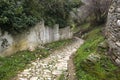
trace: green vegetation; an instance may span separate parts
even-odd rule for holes
[[[85,23],[81,25],[82,30],[86,30],[90,28],[90,23]]]
[[[56,42],[46,44],[45,47],[50,50],[54,50],[59,49],[68,44],[72,42],[72,40],[71,39],[67,39],[67,40],[56,41]]]
[[[61,74],[58,80],[66,80],[65,77],[64,73],[62,74]]]
[[[17,32],[17,33],[22,31],[20,30],[26,30],[33,26],[38,22],[42,20],[44,20],[46,25],[51,26],[52,26],[57,23],[58,24],[62,27],[66,27],[65,26],[70,24],[69,21],[69,12],[73,9],[71,8],[75,8],[79,6],[80,6],[81,3],[80,0],[76,0],[72,1],[68,0],[44,0],[46,1],[42,0],[0,0],[0,28],[4,31],[9,31],[10,33]]]
[[[1,62],[0,67],[0,79],[3,80],[8,80],[12,77],[16,75],[18,71],[23,70],[27,64],[28,64],[32,61],[38,58],[38,57],[41,58],[45,57],[50,54],[49,53],[49,52],[43,49],[37,49],[36,51],[32,52],[28,51],[24,51],[18,52],[14,55],[9,57],[2,58],[1,56],[0,60],[0,64]]]
[[[103,50],[100,51],[98,45],[102,42],[104,41],[104,37],[101,34],[101,29],[102,28],[98,27],[96,28],[95,28],[89,32],[87,33],[89,34],[85,35],[84,39],[86,39],[85,43],[79,48],[75,56],[74,60],[76,68],[76,75],[78,79],[79,80],[120,80],[120,72],[119,68],[114,65],[113,64],[109,58],[104,55],[106,50],[107,49]],[[90,54],[94,54],[93,53],[96,55],[98,54],[100,55],[100,59],[98,59],[95,61],[90,61],[88,58]]]
[[[54,50],[55,50],[64,46],[70,43],[71,43],[72,40],[61,40],[63,41],[59,41],[51,43],[50,42],[47,46],[46,44],[44,49],[36,49],[36,50],[32,52],[25,50],[27,51],[22,51],[18,52],[15,54],[11,56],[7,57],[0,57],[0,80],[9,80],[15,76],[18,72],[19,71],[23,70],[24,69],[25,69],[30,62],[36,60],[38,58],[42,59],[43,58],[47,57],[51,52],[52,54],[51,49]]]

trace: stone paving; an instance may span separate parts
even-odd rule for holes
[[[72,43],[67,46],[66,46],[60,50],[57,50],[52,53],[54,54],[52,54],[48,57],[44,59],[42,59],[42,60],[38,58],[37,60],[31,63],[29,68],[26,69],[22,72],[18,74],[15,80],[57,80],[60,75],[67,71],[67,65],[68,67],[67,61],[68,61],[70,56],[77,51],[77,50],[83,42],[83,40],[76,37],[74,41]]]

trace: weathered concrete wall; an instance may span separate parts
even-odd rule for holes
[[[109,54],[115,63],[120,66],[120,0],[113,0],[113,4],[111,6],[109,10],[107,24],[106,29],[106,33],[105,33],[108,40],[109,48]]]
[[[49,43],[51,42],[60,40],[65,39],[72,38],[73,33],[72,32],[70,28],[71,27],[62,28],[64,29],[59,29],[59,25],[55,25],[55,26],[51,28],[52,27],[48,27],[44,25],[44,22],[41,22],[37,24],[37,25],[26,32],[23,33],[16,36],[13,36],[9,34],[6,31],[3,35],[0,30],[0,56],[4,56],[11,55],[11,54],[16,52],[18,51],[25,50],[30,48],[34,48],[33,49],[37,47],[41,46],[41,44]]]

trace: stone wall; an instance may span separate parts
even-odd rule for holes
[[[120,66],[120,0],[113,0],[113,4],[111,6],[109,10],[107,23],[106,28],[106,32],[105,33],[108,41],[109,47],[109,53],[108,53],[111,57],[114,62],[118,65]]]
[[[0,56],[7,56],[18,51],[25,50],[30,48],[35,49],[33,48],[39,47],[43,44],[48,43],[55,41],[61,40],[64,39],[72,38],[73,33],[72,32],[70,28],[71,27],[67,27],[60,29],[59,30],[59,25],[55,25],[54,27],[48,27],[44,25],[44,22],[41,22],[37,24],[37,25],[26,32],[23,33],[16,36],[12,36],[10,33],[9,35],[6,31],[3,35],[1,31],[0,32]]]

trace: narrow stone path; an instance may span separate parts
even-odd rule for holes
[[[83,42],[83,40],[79,38],[75,37],[73,42],[70,44],[66,46],[60,50],[57,50],[52,53],[54,54],[52,54],[48,57],[44,59],[40,60],[39,57],[36,61],[32,62],[30,67],[26,69],[22,72],[18,74],[15,80],[57,80],[59,76],[63,73],[67,71],[68,67],[68,63],[67,63],[69,59],[70,56],[77,51],[77,50]]]

